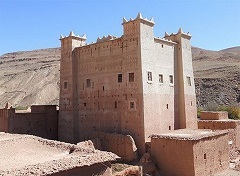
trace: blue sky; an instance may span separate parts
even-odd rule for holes
[[[198,47],[211,50],[218,50],[240,45],[240,0],[65,0],[0,0],[0,55],[9,52],[55,47],[60,47],[59,34],[68,35],[71,30],[78,35],[86,34],[88,43],[96,41],[97,37],[110,34],[117,36],[122,36],[122,18],[126,17],[127,19],[136,17],[138,12],[141,12],[143,16],[148,18],[153,17],[155,21],[154,32],[156,36],[163,37],[166,30],[170,34],[178,31],[181,26],[184,32],[190,32],[192,36],[192,45]]]

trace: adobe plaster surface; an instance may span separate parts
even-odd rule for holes
[[[159,135],[151,135],[151,155],[155,160],[158,168],[163,176],[167,175],[176,176],[202,176],[213,175],[222,172],[228,168],[229,164],[229,154],[228,137],[226,131],[216,131],[212,132],[208,130],[177,130],[172,132]]]

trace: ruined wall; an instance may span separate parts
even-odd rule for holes
[[[228,150],[227,134],[218,136],[210,137],[198,140],[183,140],[160,138],[151,138],[151,155],[156,160],[157,166],[161,171],[163,175],[179,176],[179,175],[183,176],[187,176],[191,175],[193,176],[212,175],[228,168],[228,163],[229,159],[228,154]]]
[[[73,168],[69,170],[64,170],[57,173],[51,174],[53,176],[67,176],[65,175],[72,176],[80,175],[85,176],[112,176],[112,171],[111,164],[108,162],[104,162],[106,163],[95,164],[90,166],[76,167]]]
[[[221,120],[228,119],[228,112],[226,111],[216,111],[218,112],[214,111],[201,111],[200,118],[202,120]]]
[[[228,137],[229,137],[230,147],[231,150],[240,149],[240,121],[238,120],[198,120],[198,128],[201,129],[221,130],[229,130]]]
[[[216,136],[217,137],[212,137],[209,139],[203,139],[199,141],[196,141],[193,146],[194,155],[193,156],[194,162],[195,176],[209,175],[213,175],[217,173],[219,173],[227,169],[229,165],[229,153],[228,138],[227,133],[226,135]]]
[[[56,110],[56,106],[52,105],[40,106],[33,105],[31,108],[32,111],[27,113],[19,113],[15,112],[15,109],[7,109],[7,124],[8,132],[13,133],[26,134],[30,134],[42,137],[49,139],[58,139],[58,130],[57,126],[58,120],[58,111]]]
[[[133,139],[130,135],[126,135],[110,133],[100,132],[96,132],[98,133],[93,134],[92,138],[99,138],[101,142],[102,151],[103,150],[112,152],[116,154],[124,160],[127,161],[132,161],[136,159],[137,159],[137,148]]]

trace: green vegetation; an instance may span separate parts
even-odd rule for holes
[[[22,106],[16,106],[15,109],[18,110],[27,110],[28,109],[27,105],[26,107]]]
[[[197,114],[198,119],[200,116],[201,111],[227,111],[228,113],[228,118],[231,119],[240,120],[240,107],[232,106],[217,106],[211,103],[209,104],[208,104],[204,110],[198,109]]]
[[[197,118],[200,118],[201,112],[202,110],[201,109],[197,109]]]
[[[226,107],[222,106],[224,107],[219,107],[218,111],[227,111],[228,113],[229,120],[230,119],[240,120],[240,107],[235,107],[231,106],[227,107],[226,105]]]

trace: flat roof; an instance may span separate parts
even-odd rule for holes
[[[88,147],[78,146],[74,144],[67,143],[51,140],[44,139],[36,136],[28,135],[12,134],[0,132],[0,174],[7,175],[22,175],[26,174],[37,175],[45,175],[59,172],[77,167],[88,166],[99,163],[103,163],[109,161],[113,161],[120,157],[110,152],[101,151],[93,149]]]
[[[185,140],[199,140],[205,138],[217,136],[226,134],[229,132],[226,130],[218,130],[214,131],[207,129],[178,129],[180,130],[175,130],[164,133],[158,134],[154,134],[149,137],[152,138],[163,138],[168,139]]]

